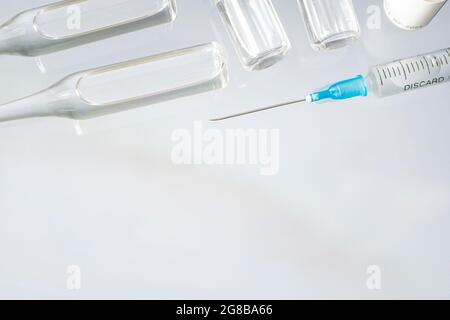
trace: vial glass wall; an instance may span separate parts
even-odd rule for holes
[[[36,16],[34,23],[37,30],[45,37],[55,39],[61,39],[73,36],[77,36],[98,31],[107,28],[111,28],[152,17],[154,24],[164,23],[173,20],[176,13],[176,5],[174,0],[100,0],[93,1],[79,0],[58,3],[44,7]]]
[[[228,76],[227,68],[221,47],[216,43],[208,44],[180,50],[97,69],[85,74],[78,83],[77,89],[81,98],[93,105],[101,106],[120,103],[145,98],[151,103],[206,91],[223,88],[227,84]]]

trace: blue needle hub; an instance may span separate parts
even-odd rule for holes
[[[362,75],[358,75],[358,76],[350,79],[341,81],[333,84],[326,89],[312,93],[307,96],[307,102],[318,102],[326,100],[342,100],[349,99],[354,97],[363,96],[363,97],[367,96],[368,92],[366,81]]]

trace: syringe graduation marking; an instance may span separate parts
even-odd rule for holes
[[[431,76],[431,72],[430,67],[428,61],[424,56],[423,59],[424,59],[427,66],[428,72]]]
[[[377,68],[378,76],[379,76],[381,85],[384,85],[384,80],[395,78],[403,75],[405,80],[409,80],[409,75],[412,75],[423,70],[427,70],[428,74],[431,75],[434,68],[438,68],[444,65],[449,65],[449,60],[447,57],[448,54],[450,58],[450,53],[447,49],[444,53],[438,56],[434,56],[430,55],[428,60],[426,56],[422,56],[419,60],[403,63],[402,61],[397,61],[396,66],[393,62],[393,65],[385,67]]]
[[[383,85],[383,80],[381,76],[381,74],[379,70],[379,68],[377,68],[377,72],[380,79],[380,80],[381,85]]]

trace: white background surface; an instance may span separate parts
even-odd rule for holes
[[[368,5],[381,5],[381,1],[355,1],[363,29],[362,39],[351,47],[327,53],[315,53],[310,48],[295,0],[274,2],[294,47],[285,61],[265,71],[250,73],[241,68],[214,7],[206,0],[179,0],[179,16],[172,26],[160,26],[34,59],[24,57],[0,56],[0,104],[19,98],[48,86],[65,75],[80,70],[215,40],[225,46],[230,63],[231,81],[227,89],[81,123],[79,129],[74,121],[51,118],[0,124],[0,298],[432,298],[450,298],[450,153],[449,149],[450,123],[449,89],[447,85],[381,100],[368,99],[316,106],[296,106],[220,123],[208,123],[209,118],[303,96],[308,91],[334,81],[367,71],[370,65],[449,47],[450,7],[446,6],[429,27],[417,32],[403,31],[392,26],[382,14],[381,30],[369,30],[366,26]],[[178,128],[192,129],[194,120],[204,120],[204,128],[263,128],[280,130],[280,172],[274,176],[261,176],[257,166],[175,166],[171,160],[171,133]],[[20,11],[47,3],[43,0],[2,0],[0,20],[5,21]],[[66,267],[77,264],[82,270],[82,290],[71,291],[66,288]],[[382,271],[382,290],[370,291],[366,286],[368,265],[379,265]]]

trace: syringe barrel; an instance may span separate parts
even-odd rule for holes
[[[449,48],[409,58],[394,61],[390,63],[379,65],[371,68],[366,78],[367,85],[370,92],[380,97],[384,97],[411,91],[444,83],[450,81],[450,48]]]

